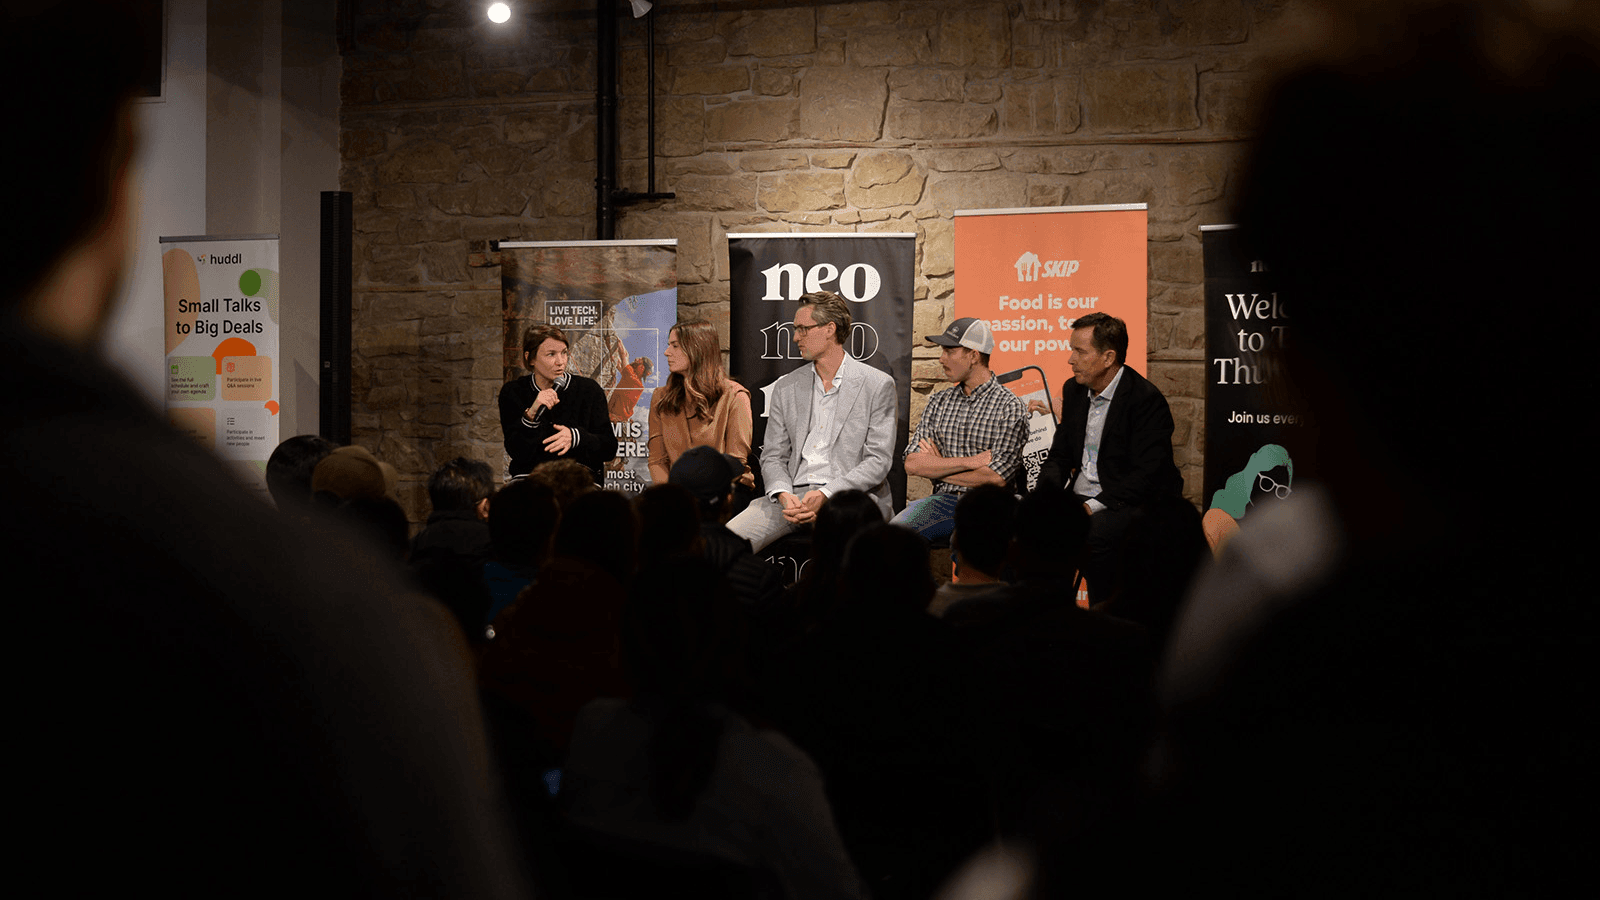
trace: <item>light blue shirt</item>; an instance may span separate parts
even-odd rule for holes
[[[1103,391],[1091,399],[1087,418],[1080,472],[1073,486],[1074,493],[1090,499],[1086,503],[1093,513],[1107,508],[1095,498],[1102,491],[1098,471],[1098,459],[1101,440],[1108,411],[1115,392],[1126,367],[1119,365],[1116,374]]]

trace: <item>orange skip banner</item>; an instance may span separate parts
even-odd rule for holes
[[[1148,293],[1147,269],[1148,212],[1146,203],[1027,209],[961,210],[955,211],[955,316],[987,319],[997,342],[990,369],[1030,405],[1030,433],[1023,457],[1031,489],[1054,434],[1059,415],[1063,382],[1072,376],[1069,361],[1072,320],[1091,312],[1104,312],[1124,320],[1129,332],[1128,364],[1146,376]]]

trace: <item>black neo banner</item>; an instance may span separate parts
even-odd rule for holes
[[[1237,226],[1201,226],[1205,277],[1207,354],[1205,448],[1203,491],[1207,531],[1214,544],[1257,507],[1292,494],[1295,485],[1315,477],[1316,432],[1306,404],[1287,379],[1284,369],[1284,350],[1293,346],[1292,298],[1280,297],[1267,262],[1252,258]]]
[[[780,376],[805,363],[793,342],[792,323],[802,294],[823,289],[837,293],[848,302],[854,322],[844,348],[853,357],[888,373],[896,382],[898,408],[894,462],[889,479],[896,510],[905,507],[905,476],[902,461],[908,430],[916,234],[729,234],[730,276],[730,374],[751,390],[754,425],[751,464],[760,481],[759,457],[767,418],[766,390]]]

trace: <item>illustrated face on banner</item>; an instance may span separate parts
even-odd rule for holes
[[[527,360],[529,366],[541,386],[547,386],[556,380],[565,372],[569,357],[567,344],[553,338],[547,338],[540,346],[531,359]]]
[[[1074,374],[1074,380],[1097,394],[1105,388],[1115,374],[1113,369],[1115,352],[1109,349],[1102,351],[1093,346],[1093,328],[1083,328],[1072,331],[1069,364]]]

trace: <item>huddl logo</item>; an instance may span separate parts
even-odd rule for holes
[[[1046,278],[1061,278],[1070,277],[1078,270],[1079,260],[1041,260],[1037,254],[1029,251],[1023,253],[1014,264],[1019,282],[1031,282]]]

